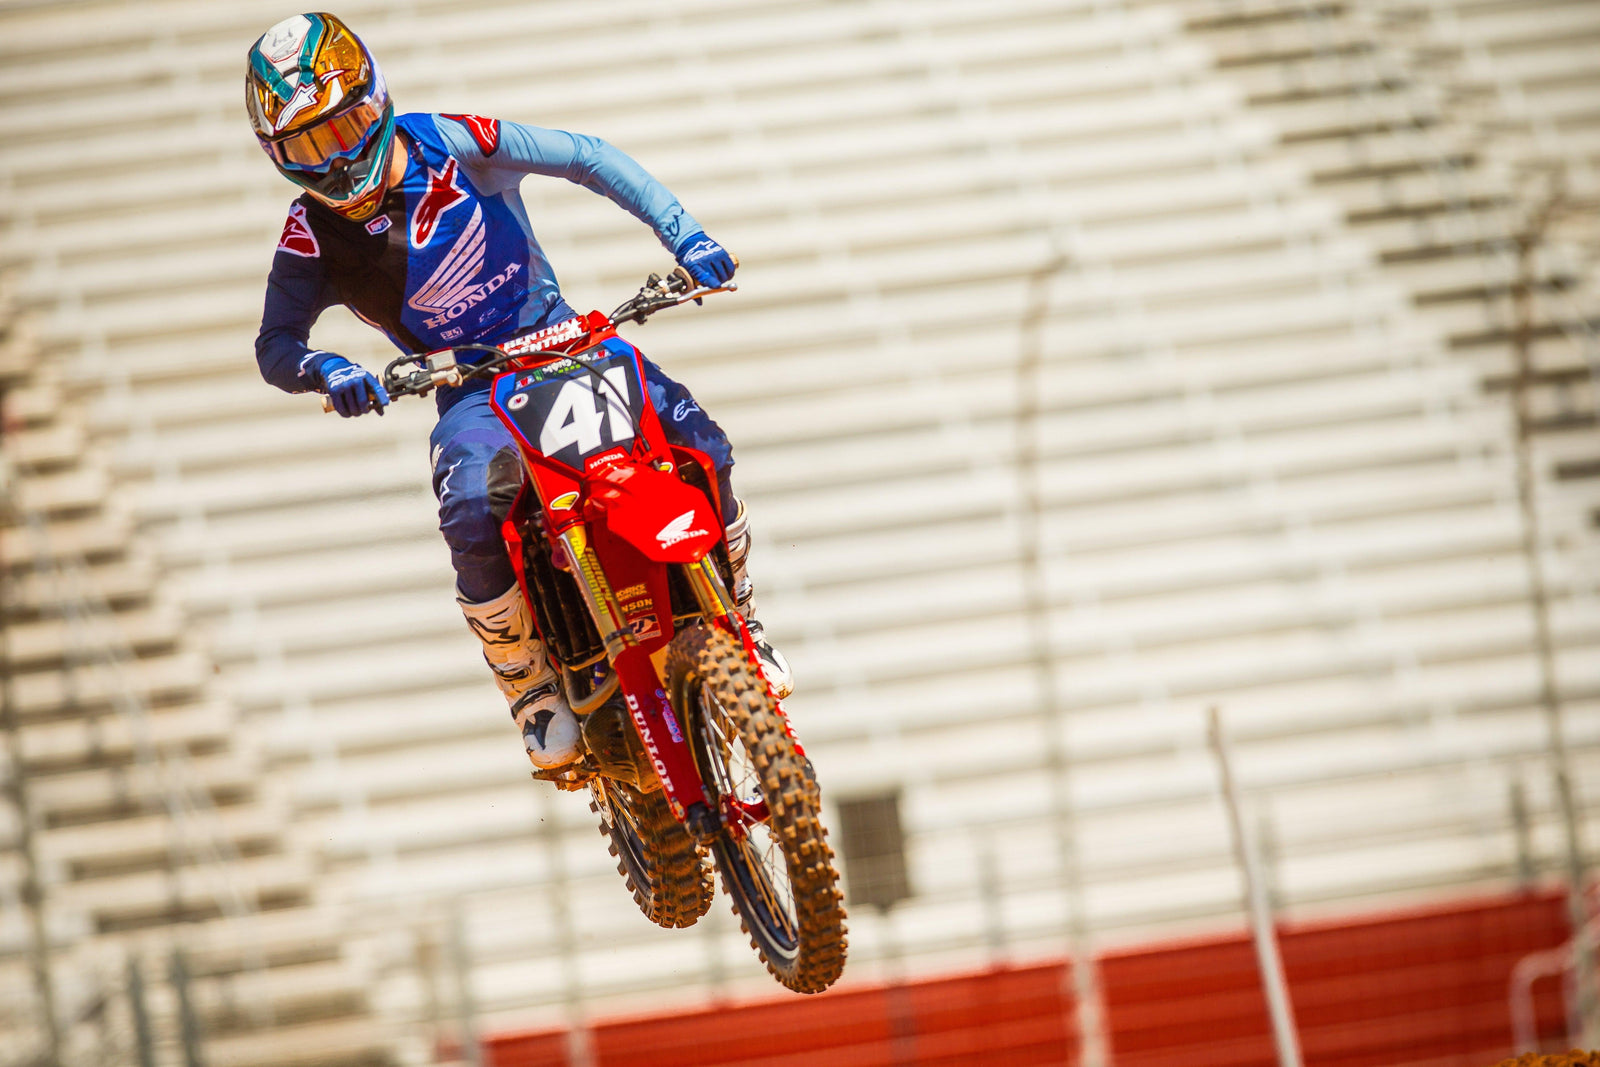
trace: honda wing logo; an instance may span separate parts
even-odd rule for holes
[[[410,306],[420,311],[436,313],[446,311],[472,291],[484,265],[487,233],[480,206],[476,206],[471,218],[433,273],[408,300]]]
[[[406,302],[413,308],[431,316],[424,321],[425,328],[433,329],[457,318],[481,303],[513,277],[522,267],[514,262],[482,283],[477,281],[485,265],[487,230],[483,220],[482,207],[478,205],[469,221],[433,273]]]
[[[696,513],[691,509],[667,523],[655,536],[662,548],[667,548],[694,537],[707,535],[708,531],[701,528],[690,529]]]

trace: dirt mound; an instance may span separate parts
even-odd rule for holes
[[[1495,1067],[1600,1067],[1600,1052],[1594,1051],[1586,1052],[1580,1049],[1573,1049],[1568,1052],[1555,1054],[1540,1054],[1530,1053],[1503,1061]]]

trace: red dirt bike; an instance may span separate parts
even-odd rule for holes
[[[845,918],[813,769],[764,675],[735,602],[715,470],[703,452],[668,444],[646,390],[639,352],[616,334],[618,323],[643,321],[657,311],[735,288],[699,287],[681,268],[664,278],[652,274],[638,294],[608,316],[596,311],[496,347],[469,345],[396,359],[382,375],[389,396],[420,395],[470,379],[492,379],[491,404],[519,447],[522,470],[490,495],[505,505],[502,533],[521,587],[583,731],[586,752],[576,766],[533,773],[567,790],[587,787],[622,874],[644,916],[664,927],[688,927],[709,909],[714,892],[708,853],[757,952],[780,983],[797,992],[821,992],[840,976],[846,955]],[[457,358],[470,352],[483,358],[469,365]]]

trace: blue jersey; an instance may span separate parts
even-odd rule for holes
[[[293,203],[273,262],[256,353],[264,379],[292,393],[316,389],[327,353],[308,347],[310,328],[323,310],[340,303],[383,332],[405,353],[470,343],[493,344],[567,314],[553,270],[536,240],[517,189],[526,174],[560,176],[606,196],[652,227],[668,251],[701,228],[664,187],[628,156],[597,138],[465,115],[407,114],[395,120],[407,156],[403,180],[389,190],[377,214],[362,222],[349,221],[306,194]],[[446,388],[439,393],[440,409],[448,408],[464,391]],[[486,388],[488,383],[470,383],[464,390]]]

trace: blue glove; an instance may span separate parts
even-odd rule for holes
[[[675,253],[676,261],[684,267],[698,284],[708,287],[717,287],[723,285],[733,277],[736,267],[732,256],[719,244],[702,231],[688,236],[678,243]]]
[[[390,399],[378,378],[362,367],[338,356],[331,356],[319,365],[318,372],[323,380],[325,391],[331,399],[336,412],[346,418],[360,415],[371,409],[381,416]]]

